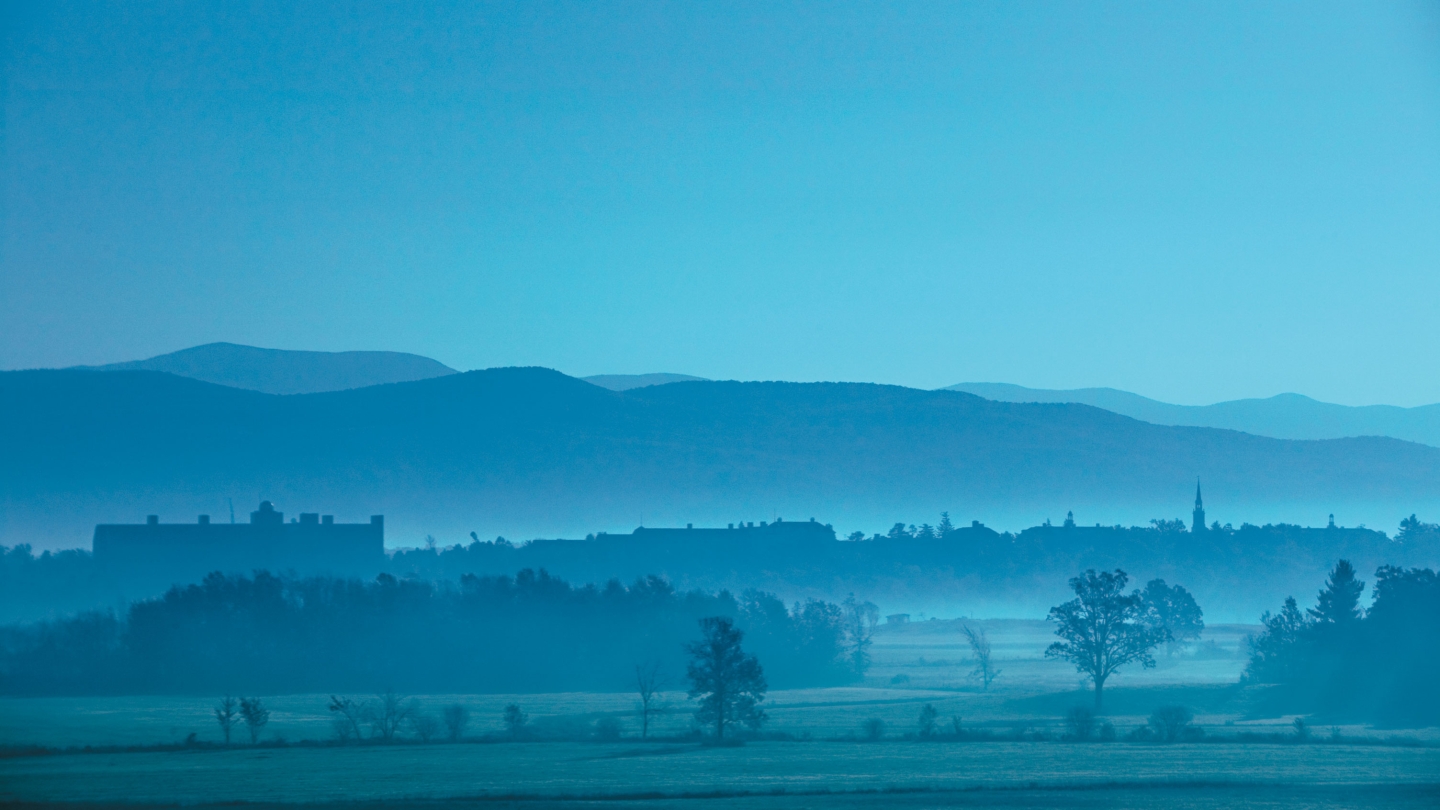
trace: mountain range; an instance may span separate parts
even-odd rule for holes
[[[453,542],[473,529],[520,537],[570,535],[648,525],[713,525],[783,516],[870,530],[953,512],[957,520],[992,518],[999,513],[1111,515],[1125,508],[1162,516],[1184,515],[1197,476],[1204,478],[1207,496],[1239,520],[1244,505],[1382,503],[1394,520],[1435,499],[1440,450],[1387,437],[1295,442],[1212,428],[1159,426],[1086,405],[999,402],[959,391],[930,391],[874,384],[686,381],[614,391],[543,368],[499,368],[323,393],[276,396],[154,371],[31,370],[0,373],[0,446],[4,446],[2,543],[32,542],[43,547],[84,545],[94,523],[138,521],[147,513],[192,522],[197,513],[247,512],[263,497],[288,512],[323,511],[349,521],[384,512],[391,542],[411,543],[431,532]]]
[[[1188,406],[1166,403],[1112,388],[1092,388],[1065,390],[1035,389],[1004,383],[961,383],[945,389],[966,392],[997,401],[1086,404],[1156,424],[1223,428],[1279,438],[1300,439],[1325,439],[1358,436],[1387,436],[1440,447],[1440,404],[1407,408],[1387,405],[1349,406],[1321,402],[1299,394],[1287,393],[1261,399],[1243,399],[1202,406]]]
[[[1288,393],[1262,399],[1244,399],[1202,406],[1174,405],[1113,388],[1037,389],[1002,383],[968,382],[950,386],[944,390],[962,391],[996,401],[1023,403],[1080,403],[1155,424],[1222,428],[1283,439],[1328,439],[1362,436],[1386,436],[1440,447],[1440,404],[1408,408],[1383,405],[1355,407],[1321,402],[1299,394]],[[426,357],[407,353],[370,351],[325,352],[267,349],[228,343],[213,343],[137,361],[79,368],[107,371],[138,370],[160,371],[223,385],[274,394],[318,393],[434,378],[457,373],[455,369]],[[613,392],[673,383],[708,381],[702,377],[673,373],[603,374],[580,378]]]
[[[274,394],[301,394],[350,389],[382,384],[428,379],[452,374],[456,371],[432,359],[412,354],[384,351],[319,352],[270,349],[219,342],[194,347],[142,360],[79,368],[102,371],[158,371],[232,387]]]

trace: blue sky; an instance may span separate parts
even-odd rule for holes
[[[6,12],[3,241],[0,252],[0,368],[122,361],[218,340],[284,348],[406,350],[463,368],[535,363],[575,374],[677,371],[718,378],[876,381],[928,387],[976,379],[1044,387],[1115,386],[1173,402],[1198,403],[1294,391],[1345,404],[1440,402],[1440,9],[1434,3],[1106,3],[682,4],[345,5],[297,4],[76,4]]]

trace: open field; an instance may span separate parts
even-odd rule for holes
[[[1066,710],[1090,702],[1072,669],[1041,656],[1051,637],[1044,622],[974,622],[988,630],[1003,674],[988,693],[965,677],[971,664],[956,622],[924,622],[882,629],[874,648],[874,668],[862,686],[771,691],[766,730],[794,741],[771,739],[732,749],[703,748],[691,742],[639,742],[633,694],[416,695],[425,712],[460,702],[472,711],[468,744],[212,747],[0,757],[0,801],[92,804],[327,803],[387,802],[443,810],[468,806],[650,808],[967,807],[1433,807],[1440,803],[1440,748],[1333,744],[1074,744],[1057,742]],[[0,699],[0,746],[130,746],[219,741],[208,696]],[[1211,736],[1247,731],[1286,733],[1293,718],[1251,716],[1257,687],[1239,687],[1245,627],[1211,628],[1199,646],[1150,670],[1124,674],[1107,693],[1106,715],[1124,735],[1159,705],[1186,704]],[[264,740],[325,741],[333,735],[326,695],[266,695],[272,713]],[[1039,737],[1051,741],[914,741],[918,712],[927,702],[938,710],[943,728],[956,716],[966,730]],[[474,743],[499,736],[502,708],[513,701],[530,714],[533,742]],[[655,732],[682,736],[693,723],[684,693],[671,692]],[[625,740],[603,743],[587,741],[598,717],[619,718]],[[861,725],[872,718],[884,721],[884,741],[860,742]],[[1384,738],[1391,731],[1345,726],[1345,738]],[[1405,738],[1436,741],[1440,729],[1403,731]]]
[[[460,797],[673,796],[702,793],[919,790],[948,791],[1026,787],[1059,788],[1184,783],[1240,785],[1310,784],[1353,785],[1425,785],[1440,782],[1440,749],[1277,745],[1073,745],[1034,743],[761,743],[730,749],[703,748],[698,745],[559,743],[221,750],[28,757],[0,760],[0,798],[9,801],[188,803],[213,802],[312,802]]]
[[[1009,733],[1021,728],[1058,730],[1059,719],[1072,706],[1090,702],[1079,678],[1071,666],[1043,658],[1043,649],[1053,638],[1046,622],[1006,620],[971,622],[988,631],[1002,675],[986,692],[966,675],[972,667],[958,621],[929,621],[882,628],[874,640],[872,670],[863,685],[823,689],[773,690],[767,703],[767,731],[816,738],[856,736],[866,720],[882,719],[891,737],[913,731],[920,706],[930,702],[939,712],[942,725],[958,716],[966,728],[987,728]],[[37,745],[55,747],[156,745],[181,742],[193,733],[202,742],[221,741],[210,710],[216,695],[0,699],[0,746]],[[1156,706],[1177,702],[1193,708],[1201,725],[1223,728],[1228,724],[1278,729],[1290,723],[1288,718],[1252,718],[1247,715],[1251,691],[1235,686],[1243,665],[1243,627],[1209,628],[1196,653],[1161,659],[1156,669],[1124,671],[1112,680],[1107,695],[1109,716],[1118,727],[1140,725]],[[564,693],[509,695],[415,695],[427,712],[455,702],[467,706],[473,718],[468,734],[479,735],[500,732],[502,707],[513,702],[523,706],[539,736],[572,738],[585,735],[599,716],[618,717],[627,736],[638,733],[634,696],[627,693]],[[271,715],[265,739],[327,740],[333,733],[325,694],[265,696]],[[682,691],[664,695],[667,711],[656,720],[655,732],[662,735],[684,734],[690,727],[690,707]]]

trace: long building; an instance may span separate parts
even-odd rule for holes
[[[148,579],[162,579],[169,582],[194,582],[213,571],[248,574],[258,570],[305,575],[374,576],[384,564],[384,516],[373,515],[368,523],[337,524],[329,514],[305,513],[287,523],[282,512],[276,510],[271,502],[263,501],[247,523],[214,523],[208,515],[200,515],[195,523],[161,523],[157,515],[150,515],[144,524],[97,524],[92,545],[95,562],[105,570]]]

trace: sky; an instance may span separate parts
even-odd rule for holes
[[[425,354],[460,369],[539,364],[572,374],[678,372],[714,378],[873,381],[931,388],[969,380],[1054,388],[1110,386],[1185,405],[1293,391],[1346,405],[1440,403],[1440,3],[721,3],[311,4],[252,3],[11,4],[5,12],[0,277],[0,369],[127,361],[213,341],[309,350],[387,349]]]

